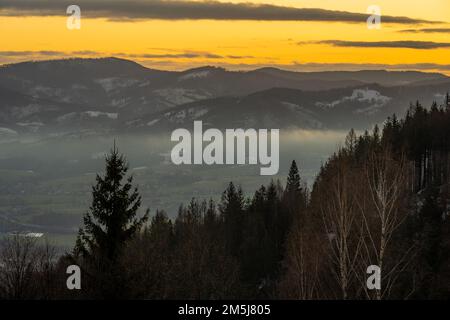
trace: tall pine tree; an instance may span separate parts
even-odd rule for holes
[[[83,220],[85,225],[80,228],[74,252],[77,257],[82,258],[86,268],[90,269],[90,274],[97,286],[102,286],[101,294],[105,297],[112,298],[117,297],[125,284],[120,279],[124,275],[120,270],[121,258],[125,244],[140,230],[142,225],[147,221],[149,210],[141,217],[136,216],[141,204],[141,198],[137,189],[132,187],[133,176],[126,177],[128,166],[126,160],[115,147],[106,158],[106,168],[104,177],[97,175],[96,184],[92,188],[92,203]]]
[[[295,160],[293,160],[291,165],[287,179],[287,182],[285,192],[290,193],[294,193],[298,194],[298,193],[302,192],[301,181],[299,171]]]
[[[306,206],[306,193],[303,187],[298,167],[295,160],[293,160],[291,165],[287,179],[286,187],[284,191],[283,200],[284,204],[286,205],[291,219],[298,217]]]
[[[245,209],[244,211],[245,202],[242,190],[239,186],[237,189],[231,181],[226,190],[223,192],[221,201],[219,208],[221,214],[223,218],[225,231],[225,239],[227,250],[232,256],[237,257],[239,254],[242,243],[243,235],[243,226],[245,219]]]
[[[113,261],[119,256],[124,243],[132,237],[148,219],[148,209],[143,217],[137,218],[137,212],[141,205],[141,198],[137,189],[132,187],[133,177],[129,177],[123,182],[129,167],[124,156],[119,154],[118,150],[114,147],[110,154],[106,158],[106,170],[104,178],[97,174],[96,181],[96,185],[92,187],[93,200],[89,210],[84,217],[84,227],[80,229],[75,250],[87,256],[94,253]]]

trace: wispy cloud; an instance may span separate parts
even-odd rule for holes
[[[61,59],[65,58],[78,57],[89,57],[108,56],[96,51],[87,50],[79,51],[73,51],[69,52],[63,51],[40,50],[28,51],[26,50],[22,51],[16,50],[18,51],[0,51],[0,65],[5,64],[9,64],[28,61],[49,60]]]
[[[337,47],[347,47],[370,48],[397,48],[418,49],[425,50],[443,48],[450,48],[450,43],[444,42],[418,41],[378,41],[374,42],[358,41],[331,40],[330,40],[322,40],[324,41],[303,42],[299,42],[298,45],[313,44],[324,44],[331,45]]]
[[[311,71],[336,70],[348,71],[363,70],[421,70],[426,71],[435,70],[446,71],[450,71],[450,64],[423,63],[401,64],[387,64],[365,63],[303,63],[295,62],[291,65],[297,70]]]
[[[227,55],[226,57],[230,59],[253,59],[257,57],[246,55],[247,56],[233,55]]]
[[[97,51],[87,50],[82,50],[80,51],[73,51],[70,53],[68,54],[72,55],[76,55],[83,56],[87,55],[89,56],[101,54]]]
[[[450,28],[422,28],[420,29],[410,29],[400,30],[400,32],[407,33],[450,33]]]
[[[236,60],[243,59],[252,59],[257,57],[249,55],[222,55],[211,52],[201,51],[191,51],[189,50],[181,51],[173,49],[165,50],[157,49],[162,52],[155,53],[134,53],[116,52],[112,53],[87,50],[73,51],[34,51],[0,51],[0,57],[31,59],[50,57],[63,57],[86,56],[98,56],[96,57],[114,56],[131,59],[150,60],[168,59],[172,60],[183,59],[199,59],[203,60],[212,59],[232,59]]]
[[[64,53],[65,52],[57,51],[0,51],[0,56],[5,57],[21,57],[42,56],[47,56],[51,57],[63,55]]]
[[[160,53],[152,54],[154,53],[144,54],[116,54],[116,55],[129,57],[130,58],[153,59],[192,59],[197,58],[216,59],[220,59],[224,57],[218,54],[208,53],[186,52],[182,52],[184,53]]]
[[[148,59],[201,59],[233,59],[237,60],[242,59],[254,59],[257,57],[250,55],[232,55],[234,54],[223,55],[212,52],[202,51],[196,51],[188,50],[182,51],[175,49],[169,49],[153,48],[157,51],[162,51],[157,53],[134,54],[118,53],[112,54],[118,56],[131,58]]]
[[[315,8],[298,8],[265,4],[220,2],[216,1],[150,0],[112,0],[108,1],[100,0],[77,0],[76,4],[82,8],[82,16],[97,18],[105,18],[113,20],[154,19],[184,19],[241,20],[291,21],[328,21],[349,22],[353,23],[366,22],[368,14],[342,11],[337,11]],[[0,15],[19,16],[35,15],[40,16],[61,16],[66,15],[66,9],[72,2],[65,0],[0,0]],[[383,16],[383,22],[388,23],[408,24],[427,23],[432,23],[432,21],[396,16]]]

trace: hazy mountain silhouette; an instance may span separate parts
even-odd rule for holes
[[[82,59],[74,59],[19,63],[0,67],[0,127],[9,132],[24,132],[63,133],[77,131],[99,133],[113,131],[146,131],[165,130],[189,124],[192,120],[199,119],[217,127],[269,127],[332,128],[365,127],[369,124],[383,120],[386,115],[401,111],[408,107],[409,103],[419,99],[425,103],[443,98],[443,94],[450,89],[450,78],[438,73],[371,71],[343,72],[294,72],[271,68],[263,68],[251,71],[229,71],[222,68],[207,66],[179,72],[149,69],[131,61],[116,58]]]

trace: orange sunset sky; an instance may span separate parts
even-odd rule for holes
[[[86,0],[69,2],[57,0],[38,1],[20,0],[0,1],[0,64],[31,60],[42,60],[72,57],[93,57],[116,56],[136,61],[146,66],[161,69],[180,70],[205,65],[214,65],[236,70],[252,69],[264,66],[273,66],[298,71],[376,69],[437,71],[450,75],[450,0],[251,0],[247,1],[229,0],[219,2],[159,0],[134,0],[122,1]],[[67,16],[66,9],[69,4],[78,4],[81,9],[81,30],[69,30],[66,26]],[[371,5],[379,5],[382,13],[382,26],[380,30],[367,28],[366,20],[369,16],[366,9]],[[315,12],[303,9],[316,8],[324,10]]]

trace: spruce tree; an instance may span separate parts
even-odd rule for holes
[[[297,215],[300,211],[306,207],[306,193],[303,187],[298,167],[295,160],[293,160],[288,174],[286,186],[283,197],[284,201],[287,206],[291,216]]]
[[[300,174],[295,160],[293,160],[291,165],[287,179],[286,189],[285,189],[287,193],[291,194],[292,193],[298,194],[302,192]]]
[[[221,214],[223,218],[225,231],[225,240],[227,249],[230,254],[237,257],[242,243],[243,235],[243,226],[245,219],[244,215],[245,211],[244,208],[245,202],[242,190],[239,186],[237,189],[231,181],[226,190],[223,192],[221,201],[219,208]]]
[[[128,167],[125,157],[119,153],[115,146],[106,159],[106,168],[104,176],[96,175],[96,183],[92,188],[92,203],[83,220],[84,226],[80,228],[74,251],[75,257],[82,258],[83,263],[95,285],[94,291],[99,292],[103,297],[112,298],[118,297],[125,286],[124,273],[120,270],[122,261],[120,261],[125,244],[140,230],[142,225],[147,221],[149,210],[141,217],[136,216],[141,204],[141,198],[137,189],[132,186],[133,176],[126,177]]]
[[[284,219],[288,225],[297,218],[299,220],[296,222],[302,223],[304,213],[306,206],[307,199],[306,190],[302,187],[302,183],[298,167],[295,160],[293,160],[291,165],[287,179],[286,187],[284,191],[283,198],[284,209],[286,216]]]

